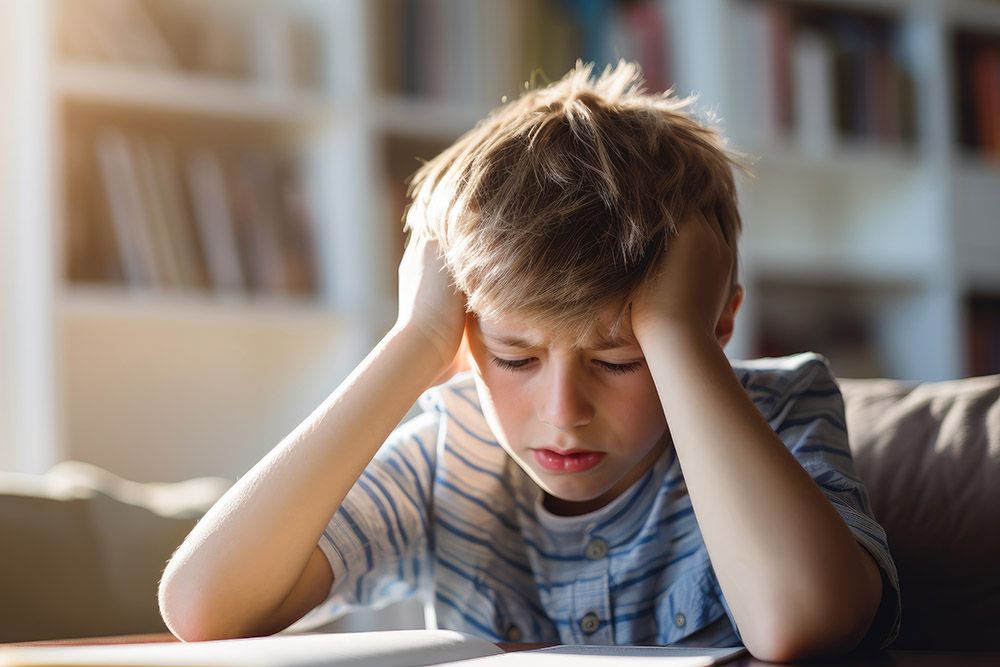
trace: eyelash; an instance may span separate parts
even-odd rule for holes
[[[617,364],[601,361],[596,361],[605,371],[615,375],[624,375],[638,371],[643,362],[634,362],[623,364]],[[500,358],[493,356],[492,361],[496,366],[509,371],[522,371],[530,363],[531,359],[509,360]]]

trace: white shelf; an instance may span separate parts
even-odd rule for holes
[[[371,116],[374,120],[376,130],[381,133],[434,140],[455,138],[472,128],[487,114],[488,108],[471,105],[416,99],[399,96],[384,96],[376,98]]]
[[[988,178],[1000,179],[1000,158],[993,158],[986,156],[965,152],[961,152],[955,157],[950,168],[954,171],[966,174],[973,174],[978,173],[982,176]]]
[[[944,11],[951,26],[956,28],[989,31],[1000,31],[1000,4],[989,0],[949,0],[941,3],[941,10]]]
[[[140,110],[220,117],[234,120],[280,122],[292,124],[313,124],[328,123],[337,116],[337,108],[331,99],[322,93],[275,88],[247,81],[158,69],[141,69],[102,64],[66,63],[59,65],[54,71],[55,86],[60,96],[66,100],[124,107]]]
[[[74,286],[64,289],[59,299],[58,311],[68,320],[100,322],[165,323],[197,326],[280,331],[303,330],[337,330],[353,319],[347,314],[336,311],[315,298],[283,296],[249,295],[235,293],[131,290],[114,286]]]
[[[877,175],[883,178],[889,176],[895,178],[912,175],[926,165],[913,147],[883,145],[868,143],[850,143],[842,142],[824,154],[812,155],[799,149],[795,144],[787,143],[766,147],[747,148],[747,152],[762,156],[755,166],[756,170],[769,170],[773,169],[797,172],[807,171],[825,174],[865,178]]]
[[[928,286],[934,279],[927,271],[924,263],[899,257],[878,256],[877,250],[855,251],[833,247],[820,248],[813,244],[799,243],[784,244],[776,243],[765,246],[748,243],[743,247],[742,260],[752,280],[764,279],[823,285],[839,284],[847,286],[867,286],[873,289],[890,288],[906,288],[915,289]]]
[[[831,9],[842,9],[850,11],[867,12],[903,12],[913,8],[915,0],[795,0],[798,5],[811,5]]]
[[[956,248],[956,268],[960,283],[970,290],[1000,291],[1000,187],[1000,165],[966,157],[951,172],[951,189],[953,193],[954,237]],[[988,210],[994,214],[987,219],[980,215],[977,210]]]

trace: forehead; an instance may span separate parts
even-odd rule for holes
[[[551,347],[564,347],[597,351],[639,346],[632,332],[628,316],[624,317],[615,336],[611,331],[618,309],[608,308],[594,315],[581,330],[573,330],[545,323],[538,318],[511,313],[486,317],[475,317],[485,341],[518,348]]]

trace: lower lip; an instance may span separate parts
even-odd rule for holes
[[[534,449],[533,453],[537,462],[545,469],[554,472],[576,473],[590,470],[602,462],[606,454],[599,452],[591,452],[563,455],[552,450],[542,449]]]

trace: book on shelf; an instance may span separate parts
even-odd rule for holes
[[[110,129],[99,133],[95,141],[95,152],[125,278],[127,284],[158,287],[166,284],[161,268],[158,263],[142,197],[141,186],[137,177],[137,166],[127,138],[121,131]]]
[[[794,37],[792,47],[792,88],[794,92],[795,117],[798,121],[795,128],[798,146],[804,154],[815,157],[828,156],[836,143],[836,125],[833,113],[833,52],[823,36],[813,31],[803,30]]]
[[[248,151],[232,165],[229,175],[229,187],[232,194],[233,208],[233,218],[242,255],[246,260],[248,286],[254,291],[268,293],[281,293],[287,290],[286,267],[279,216],[274,167],[267,157],[255,151]]]
[[[642,68],[647,89],[651,91],[666,91],[673,83],[672,66],[673,58],[667,26],[670,20],[669,13],[669,5],[646,0],[639,2],[620,3],[608,22],[609,30],[608,39],[612,51],[611,58],[620,57],[638,62]]]
[[[834,76],[837,124],[842,137],[874,143],[891,144],[911,143],[916,137],[916,109],[913,78],[901,44],[900,28],[892,18],[876,15],[837,12],[827,15],[823,14],[811,24],[827,31],[833,47]]]
[[[967,309],[968,339],[968,366],[967,371],[970,376],[996,374],[1000,373],[1000,296],[974,295],[969,298]]]
[[[520,49],[513,50],[513,54],[521,58],[521,79],[530,80],[535,88],[557,79],[570,69],[581,53],[584,60],[594,60],[592,52],[588,50],[586,25],[579,15],[574,13],[575,7],[568,3],[564,5],[553,2],[528,2],[522,11],[520,31],[521,36]],[[596,31],[591,33],[597,39]]]
[[[742,105],[742,131],[745,136],[755,138],[760,145],[773,145],[779,140],[776,86],[775,80],[776,72],[775,38],[772,34],[777,24],[770,16],[770,12],[778,10],[769,5],[747,2],[738,2],[733,5],[733,23],[740,26],[737,47],[744,57],[736,58],[735,97]]]
[[[697,667],[721,664],[745,653],[745,648],[695,648],[640,646],[560,646],[507,653],[495,644],[463,633],[441,630],[390,631],[328,634],[279,635],[270,637],[185,643],[135,644],[63,647],[0,648],[0,667],[128,665],[132,667],[153,666],[160,667],[206,665],[218,667],[412,667],[455,665],[466,667],[497,665],[576,665],[580,664],[635,665],[652,664],[681,667]]]
[[[157,23],[147,10],[147,3],[134,0],[90,0],[86,3],[64,0],[58,5],[60,22],[59,31],[64,54],[73,59],[90,60],[94,59],[143,67],[175,68],[180,64],[176,53]]]
[[[257,82],[277,88],[293,87],[302,88],[321,88],[323,84],[325,59],[322,30],[319,23],[310,17],[291,11],[281,3],[268,3],[259,6],[257,11],[250,14],[249,26],[251,71]],[[214,40],[207,38],[205,44],[211,44]],[[210,25],[215,25],[219,20],[213,20]]]
[[[869,12],[854,12],[820,6],[789,4],[772,0],[749,0],[736,4],[739,58],[738,97],[747,106],[744,132],[765,145],[787,137],[795,140],[805,153],[818,154],[831,149],[834,139],[886,144],[911,143],[915,137],[915,104],[913,79],[900,34],[900,29],[893,17]]]
[[[297,160],[287,158],[278,160],[276,164],[277,174],[276,182],[279,205],[284,214],[283,223],[280,228],[283,233],[282,247],[285,257],[287,288],[290,292],[302,294],[315,293],[319,288],[319,277],[317,271],[314,236],[312,230],[312,219],[307,202],[302,167]]]
[[[762,281],[753,286],[760,300],[752,353],[753,357],[777,357],[808,351],[820,353],[828,359],[835,374],[840,377],[883,377],[893,374],[881,353],[872,296],[869,291],[856,285],[818,284],[797,284],[780,281]]]
[[[149,68],[253,80],[272,87],[318,87],[322,85],[324,60],[322,34],[315,21],[291,9],[284,3],[264,3],[251,12],[245,11],[238,3],[183,0],[62,0],[58,4],[59,38],[63,55],[70,61],[102,62],[138,68]]]
[[[95,232],[70,231],[69,238],[100,236],[100,227],[109,227],[122,278],[130,288],[209,289],[220,292],[243,292],[277,294],[313,294],[317,287],[312,219],[302,191],[301,175],[295,158],[275,151],[251,147],[227,152],[202,146],[186,154],[176,149],[165,137],[140,135],[106,127],[97,133],[92,144],[105,205],[91,208],[89,219],[75,219],[74,225],[85,227]],[[77,240],[72,256],[75,267],[88,263],[80,257],[82,240]],[[95,243],[85,247],[96,253],[102,252]],[[78,173],[73,177],[83,179],[86,188],[86,175]],[[71,270],[71,276],[90,273]],[[75,168],[86,168],[82,161]]]
[[[985,35],[967,32],[958,32],[954,38],[954,61],[957,99],[958,139],[964,147],[995,158],[1000,158],[1000,35]]]
[[[503,95],[514,97],[532,78],[541,83],[560,77],[572,67],[577,58],[595,62],[598,70],[621,57],[636,60],[642,64],[650,90],[665,90],[671,82],[667,5],[653,0],[637,0],[627,3],[607,2],[569,3],[552,0],[511,0],[502,3],[455,0],[378,0],[374,7],[380,86],[387,92],[413,97],[481,105],[495,106]]]
[[[66,200],[74,203],[64,209],[65,222],[64,247],[67,274],[69,281],[77,283],[89,283],[105,281],[124,281],[123,271],[114,233],[103,224],[92,224],[94,220],[110,220],[105,197],[98,182],[100,176],[94,167],[92,145],[88,138],[77,133],[68,133],[65,143],[66,171],[73,176],[66,185]]]
[[[214,289],[225,291],[241,291],[246,285],[242,263],[239,256],[238,246],[223,168],[217,155],[207,149],[199,149],[189,157],[185,165],[185,172],[191,194],[196,225],[210,282]]]
[[[407,192],[409,180],[421,163],[429,160],[447,148],[447,142],[399,137],[391,137],[383,144],[383,153],[386,176],[387,195],[385,199],[392,231],[388,239],[391,244],[388,251],[394,266],[402,259],[406,239],[403,226],[405,212],[410,202]],[[397,272],[393,271],[394,280],[398,279]],[[394,283],[393,294],[396,287]]]
[[[172,228],[178,225],[178,219],[171,217],[170,199],[157,172],[150,142],[145,138],[135,138],[132,144],[132,149],[143,207],[145,226],[155,257],[154,263],[159,272],[159,284],[166,287],[173,286],[185,287],[185,283],[182,274],[182,261],[179,254],[182,249],[176,247]]]
[[[1000,156],[1000,48],[993,48],[980,51],[972,65],[975,94],[974,102],[977,119],[976,130],[979,145],[989,154]]]
[[[168,244],[176,266],[178,286],[185,288],[203,288],[208,284],[201,258],[188,202],[181,178],[175,149],[163,136],[148,141],[153,165],[152,186],[159,190],[162,209],[164,230]]]
[[[323,23],[310,16],[288,13],[283,24],[282,40],[285,51],[283,58],[285,65],[284,77],[287,84],[293,87],[305,89],[320,90],[325,87],[327,78],[326,68],[329,60],[323,28]]]

